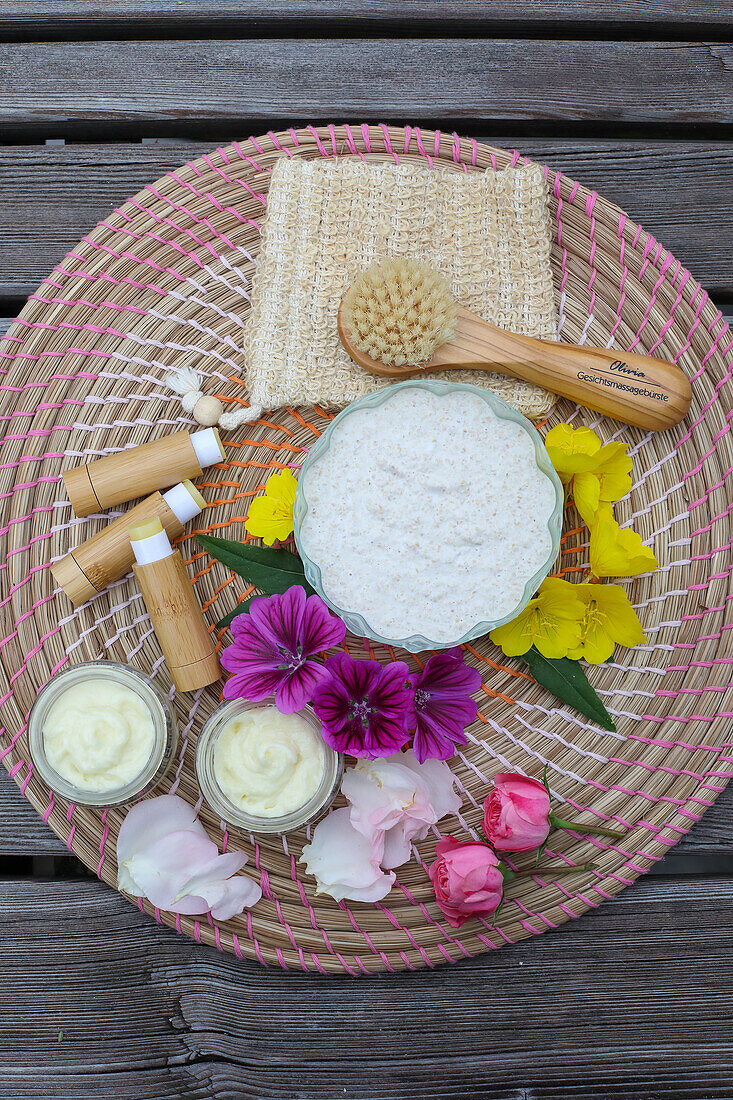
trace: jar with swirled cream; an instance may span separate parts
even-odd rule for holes
[[[55,677],[40,691],[29,717],[29,747],[36,770],[58,795],[83,805],[120,805],[132,801],[151,790],[163,777],[174,756],[178,739],[177,727],[169,702],[148,677],[126,666],[111,662],[99,661],[78,665]]]
[[[281,714],[273,704],[233,700],[218,708],[201,731],[197,742],[196,768],[201,790],[207,802],[228,824],[254,832],[283,833],[317,819],[327,809],[337,792],[343,768],[341,756],[324,743],[319,722],[309,706],[294,714]]]

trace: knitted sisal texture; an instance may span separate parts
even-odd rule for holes
[[[315,404],[336,409],[389,383],[356,365],[341,346],[336,328],[340,300],[353,277],[373,260],[386,256],[412,256],[428,263],[449,279],[455,298],[484,319],[508,331],[544,339],[556,339],[557,326],[550,261],[550,220],[544,174],[537,164],[475,174],[408,163],[394,164],[345,159],[317,161],[295,157],[279,159],[273,170],[246,334],[246,376],[251,404],[267,409],[290,405]],[[467,370],[436,373],[431,376],[484,385],[528,417],[540,419],[551,410],[555,397],[534,385],[498,374]]]

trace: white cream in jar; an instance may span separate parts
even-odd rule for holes
[[[299,714],[281,714],[274,705],[240,711],[226,723],[217,734],[213,752],[213,772],[220,790],[239,811],[256,818],[281,818],[297,810],[311,800],[322,783],[326,766],[326,746],[313,724]]]
[[[45,714],[42,731],[44,752],[48,762],[57,774],[80,791],[106,792],[126,787],[144,771],[150,760],[156,737],[153,718],[149,707],[137,692],[122,684],[101,677],[86,679],[71,686],[60,694]]]
[[[320,568],[322,591],[335,608],[362,616],[375,636],[395,640],[419,636],[444,645],[456,642],[480,623],[496,622],[511,615],[521,603],[527,585],[545,565],[549,571],[554,546],[549,522],[560,500],[558,486],[539,466],[530,427],[500,416],[476,393],[455,386],[436,393],[418,383],[395,391],[384,403],[347,412],[332,430],[328,449],[300,474],[308,509],[298,533],[298,548]]]

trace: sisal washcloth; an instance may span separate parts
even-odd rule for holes
[[[353,160],[309,160],[296,157],[279,159],[273,170],[246,332],[246,374],[250,404],[266,409],[306,403],[338,408],[389,383],[364,371],[349,358],[337,335],[337,311],[344,292],[353,277],[373,260],[385,256],[409,256],[424,260],[448,277],[457,300],[483,318],[507,330],[544,339],[556,339],[557,326],[550,261],[550,225],[545,179],[538,165],[467,174],[449,169]],[[533,385],[497,374],[466,370],[435,373],[430,376],[486,386],[530,418],[541,418],[553,407],[554,396]]]

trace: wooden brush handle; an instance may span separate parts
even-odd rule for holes
[[[688,413],[691,399],[691,390],[688,378],[681,369],[672,363],[638,354],[539,340],[506,332],[484,321],[466,309],[460,308],[456,334],[450,342],[441,346],[423,370],[434,371],[456,366],[504,373],[531,382],[608,416],[644,429],[656,431],[674,426]]]

